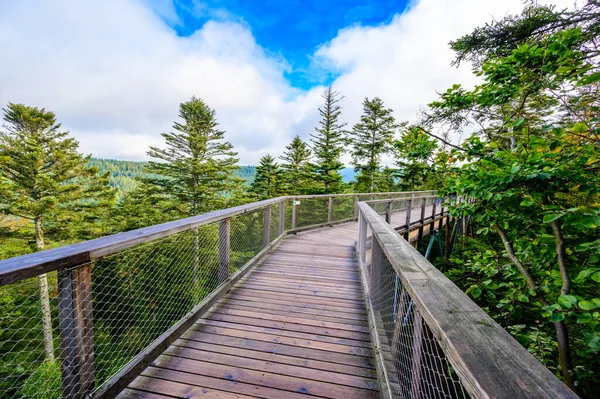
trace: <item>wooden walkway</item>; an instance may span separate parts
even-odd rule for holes
[[[120,394],[118,398],[304,398],[308,396],[347,399],[380,397],[367,318],[354,246],[357,236],[357,222],[343,225],[289,236],[210,310],[159,357]],[[393,223],[402,224],[407,219],[402,211],[394,215]],[[420,219],[420,209],[411,215],[414,221]]]

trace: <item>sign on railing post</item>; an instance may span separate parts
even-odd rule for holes
[[[330,196],[328,200],[328,223],[331,223],[333,220],[334,202],[334,197],[332,196]]]
[[[263,214],[263,248],[267,246],[270,242],[271,228],[271,206],[269,205],[264,207]]]
[[[70,270],[66,269],[58,270],[59,327],[63,399],[83,399],[94,387],[94,363],[93,330],[91,265],[87,264]]]
[[[230,264],[230,218],[226,218],[221,221],[219,227],[219,253],[218,272],[218,276],[219,284],[223,282],[228,279]]]

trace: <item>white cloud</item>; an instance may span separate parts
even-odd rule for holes
[[[265,52],[256,42],[248,26],[233,22],[209,22],[190,37],[179,37],[160,17],[177,24],[178,18],[169,0],[148,2],[141,0],[105,0],[101,2],[58,0],[50,2],[30,0],[0,0],[0,104],[4,106],[9,101],[45,107],[56,112],[60,120],[80,141],[82,150],[98,156],[126,159],[144,159],[148,145],[161,145],[160,133],[168,130],[177,116],[178,104],[194,95],[201,97],[216,109],[218,118],[240,155],[241,163],[254,163],[268,151],[277,156],[295,133],[307,138],[317,119],[321,88],[304,91],[292,88],[283,75],[291,67],[282,59]],[[363,96],[379,96],[394,109],[399,120],[413,119],[418,108],[435,98],[435,90],[443,90],[455,81],[472,84],[474,80],[467,66],[457,70],[449,67],[453,56],[446,43],[494,17],[502,17],[509,8],[514,12],[522,7],[521,0],[422,0],[387,24],[375,27],[354,26],[341,30],[335,38],[318,49],[314,57],[321,65],[341,71],[334,85],[346,95],[345,110],[348,121],[352,123],[359,118]]]

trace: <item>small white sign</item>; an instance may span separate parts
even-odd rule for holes
[[[300,201],[294,200],[293,203],[293,205],[300,205]]]

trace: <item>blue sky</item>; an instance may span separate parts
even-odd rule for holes
[[[343,94],[342,119],[349,127],[360,120],[364,97],[380,96],[398,121],[414,121],[421,107],[436,99],[439,92],[458,82],[471,87],[476,81],[468,65],[458,68],[450,66],[454,56],[447,43],[491,20],[522,9],[524,0],[411,0],[407,9],[407,0],[111,0],[94,1],[61,0],[0,0],[0,106],[14,101],[53,110],[64,127],[79,141],[81,152],[103,158],[147,160],[148,146],[162,147],[164,143],[161,133],[170,131],[178,116],[178,105],[193,96],[201,97],[214,109],[221,127],[239,155],[241,165],[256,164],[266,153],[279,157],[296,134],[308,141],[318,122],[324,85],[330,83]],[[351,164],[347,153],[341,161]]]
[[[302,89],[306,89],[319,84],[328,84],[338,75],[335,71],[320,69],[311,64],[311,55],[318,46],[334,38],[340,29],[353,26],[374,26],[390,22],[394,14],[400,14],[407,6],[408,0],[208,0],[204,1],[190,0],[175,0],[169,6],[169,13],[163,13],[162,18],[168,24],[181,36],[187,36],[192,34],[210,20],[229,20],[246,24],[255,36],[257,43],[267,51],[283,57],[291,67],[285,74],[292,86]],[[154,5],[164,5],[164,1],[153,0]]]

